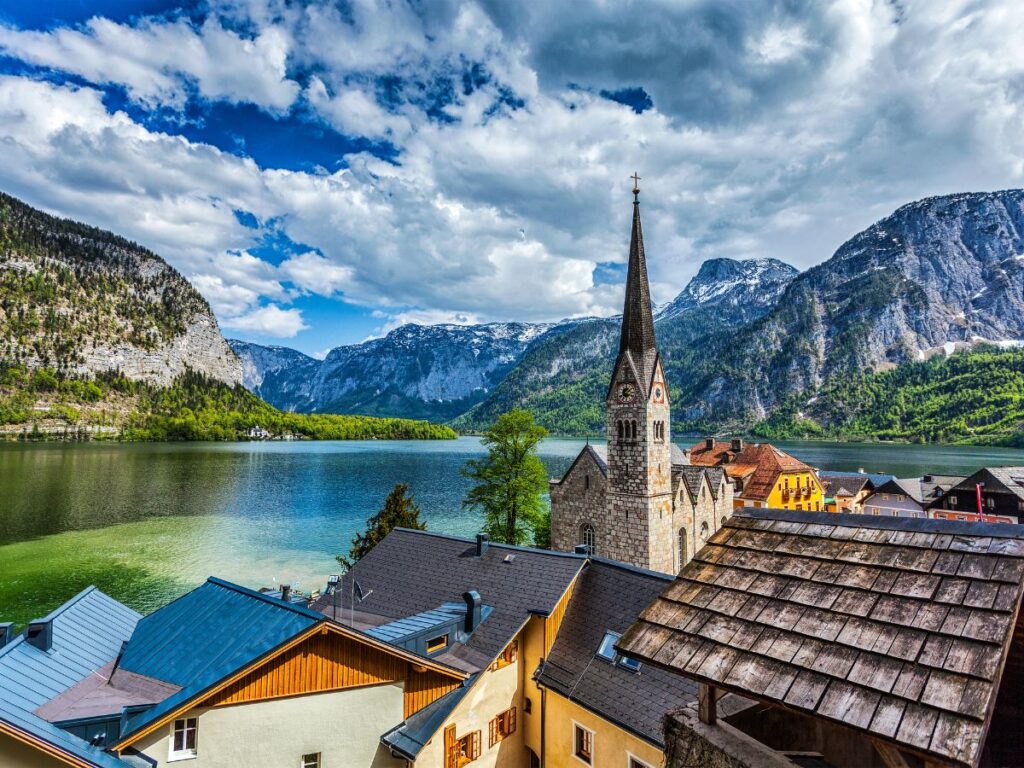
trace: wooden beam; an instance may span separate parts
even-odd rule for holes
[[[713,686],[703,683],[699,683],[698,688],[698,714],[700,721],[706,724],[715,724],[717,717],[717,689]]]
[[[909,765],[898,749],[891,745],[878,739],[871,739],[872,745],[883,761],[888,768],[909,768]]]

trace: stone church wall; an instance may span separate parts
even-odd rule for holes
[[[608,534],[606,522],[607,514],[607,479],[589,451],[585,451],[560,482],[552,481],[549,486],[551,501],[551,543],[553,550],[572,551],[576,545],[582,543],[580,536],[581,525],[588,522],[595,527],[598,555],[606,556],[603,545]]]

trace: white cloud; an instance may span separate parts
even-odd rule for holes
[[[253,102],[278,111],[304,97],[315,114],[345,132],[393,143],[399,156],[391,163],[366,154],[346,156],[342,171],[311,173],[269,168],[186,139],[148,130],[121,113],[108,114],[98,92],[9,77],[0,79],[0,187],[53,210],[124,233],[163,254],[194,281],[224,317],[238,318],[305,294],[336,295],[383,311],[383,328],[412,319],[546,319],[620,311],[621,287],[593,284],[595,265],[625,260],[630,210],[628,174],[640,171],[649,264],[658,301],[668,300],[708,256],[775,256],[805,268],[824,259],[844,240],[901,204],[926,195],[1019,185],[1024,177],[1022,17],[1012,2],[751,4],[738,0],[651,3],[642,14],[629,5],[578,2],[570,15],[551,4],[354,2],[346,16],[334,3],[224,0],[200,27],[182,21],[142,20],[133,27],[95,20],[82,29],[0,33],[0,46],[17,57],[77,73],[96,82],[121,82],[140,102],[181,106],[193,87],[208,98]],[[233,211],[244,210],[312,249],[275,266],[251,255],[264,231],[240,226]],[[598,95],[600,91],[643,87],[655,105],[641,114]],[[451,87],[442,120],[426,111],[429,89]],[[464,90],[461,77],[473,62],[486,73]],[[381,100],[382,75],[402,84],[397,95]],[[300,95],[288,68],[309,73]],[[500,107],[511,87],[522,108]],[[193,61],[166,52],[175,46],[194,53]]]
[[[244,315],[226,318],[221,321],[222,325],[228,328],[256,333],[277,338],[291,338],[309,327],[304,321],[300,310],[295,308],[283,309],[273,303],[251,311]]]
[[[77,74],[94,83],[123,85],[133,99],[152,107],[160,106],[183,107],[192,85],[207,99],[252,103],[276,112],[287,111],[298,95],[301,87],[286,76],[286,63],[290,49],[290,38],[281,27],[268,26],[253,38],[245,38],[210,19],[197,28],[185,20],[167,21],[145,18],[136,26],[117,23],[95,16],[79,29],[58,28],[50,31],[25,31],[0,25],[0,51],[30,63]]]

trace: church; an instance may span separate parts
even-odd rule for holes
[[[552,548],[569,552],[579,545],[587,545],[591,554],[662,572],[677,573],[733,510],[733,486],[721,467],[692,466],[686,453],[671,442],[669,393],[655,335],[640,216],[638,177],[634,177],[633,218],[619,350],[606,396],[607,444],[585,446],[561,480],[550,481]]]

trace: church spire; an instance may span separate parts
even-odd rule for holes
[[[657,353],[640,215],[638,183],[640,179],[634,172],[633,179],[634,206],[625,300],[622,320],[619,357],[628,351],[642,379],[642,383],[645,393],[650,383],[656,361]]]

